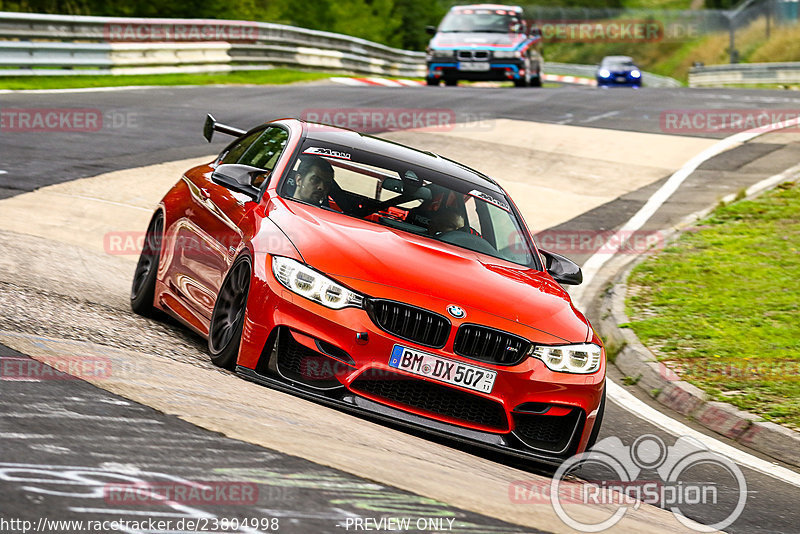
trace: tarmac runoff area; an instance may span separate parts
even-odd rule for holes
[[[227,436],[300,457],[470,510],[525,526],[555,532],[570,532],[548,502],[517,504],[509,498],[510,483],[522,480],[549,484],[549,479],[244,381],[210,364],[203,340],[182,328],[132,315],[127,301],[138,250],[129,250],[123,240],[117,250],[110,238],[141,235],[157,202],[188,167],[207,161],[207,157],[121,171],[52,186],[0,201],[0,303],[0,343],[45,362],[68,356],[95,357],[109,360],[111,372],[87,380],[102,388]],[[505,120],[497,120],[489,131],[454,130],[446,133],[394,132],[385,137],[436,152],[486,172],[508,189],[534,232],[564,222],[620,196],[664,178],[696,154],[713,144],[714,140]],[[686,529],[667,511],[644,505],[628,512],[614,532],[682,532]],[[569,505],[571,516],[589,522],[607,517],[610,505]]]

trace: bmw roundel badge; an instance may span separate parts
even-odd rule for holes
[[[466,311],[462,308],[456,305],[451,304],[447,308],[448,313],[455,318],[460,319],[466,317]]]

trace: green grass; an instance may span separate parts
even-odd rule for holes
[[[121,86],[136,85],[198,85],[221,84],[284,84],[322,79],[337,75],[330,72],[311,72],[277,68],[276,69],[222,73],[186,74],[130,75],[39,76],[0,77],[0,89],[53,89]]]
[[[713,399],[728,402],[778,423],[800,430],[800,185],[785,184],[753,201],[740,201],[717,209],[711,216],[654,257],[640,264],[632,273],[627,307],[634,331],[660,358],[683,379],[705,390]]]
[[[626,43],[622,42],[594,43],[551,43],[544,46],[544,59],[557,62],[593,64],[598,63],[605,55],[631,55],[640,67],[649,72],[672,77],[683,82],[687,82],[689,69],[696,62],[711,65],[729,63],[729,33],[724,31],[689,39],[675,40],[668,38],[659,41]],[[782,26],[770,25],[768,38],[766,21],[761,18],[736,31],[736,46],[742,63],[800,61],[800,47],[795,45],[800,39],[800,26]],[[635,11],[621,18],[637,18]]]

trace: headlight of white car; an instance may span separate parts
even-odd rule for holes
[[[494,57],[499,59],[506,58],[517,58],[521,57],[521,51],[494,51],[493,53]]]
[[[364,296],[350,290],[304,264],[289,258],[278,256],[272,256],[272,270],[277,280],[290,291],[330,308],[335,309],[340,309],[350,306],[363,307]]]
[[[445,60],[446,59],[452,59],[455,55],[455,51],[453,50],[433,49],[429,47],[426,50],[428,60],[437,59]]]
[[[600,368],[601,352],[601,347],[592,343],[548,346],[539,345],[532,348],[530,352],[531,355],[542,360],[549,369],[558,372],[578,373],[585,374],[596,372]]]

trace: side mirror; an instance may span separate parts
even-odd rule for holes
[[[436,28],[437,27],[428,25],[428,26],[425,27],[425,32],[430,35],[432,36],[436,34]]]
[[[580,285],[583,280],[581,269],[576,263],[566,257],[559,254],[540,249],[540,252],[545,259],[546,264],[545,267],[547,271],[557,282],[567,285]]]
[[[269,172],[263,169],[246,165],[234,164],[224,164],[219,166],[212,172],[211,179],[214,183],[221,185],[226,188],[246,195],[253,200],[257,200],[259,193],[259,189],[253,185],[255,179]]]

